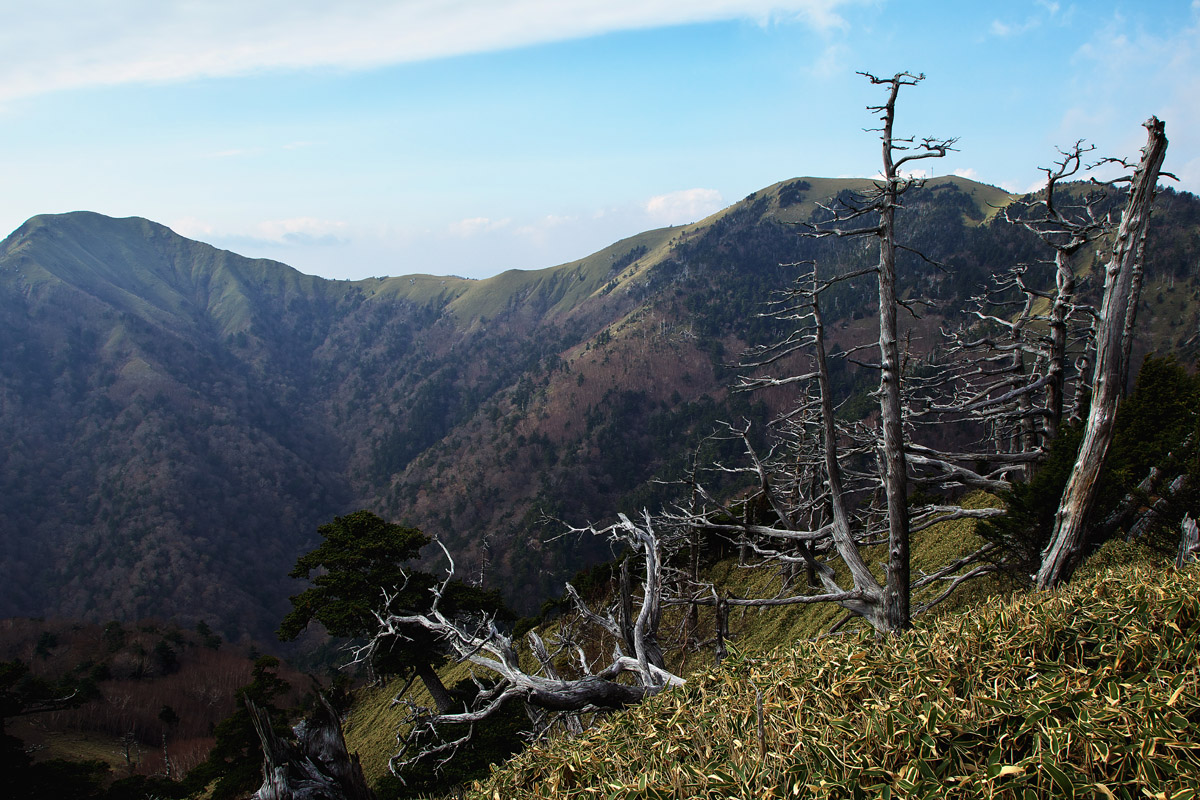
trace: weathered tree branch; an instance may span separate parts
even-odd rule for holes
[[[1088,518],[1095,500],[1099,476],[1114,434],[1115,417],[1128,377],[1127,339],[1132,336],[1132,325],[1140,289],[1141,260],[1144,256],[1144,242],[1159,173],[1167,146],[1163,122],[1153,117],[1145,123],[1148,140],[1131,184],[1126,204],[1105,270],[1105,286],[1098,325],[1096,363],[1091,392],[1091,406],[1078,456],[1056,515],[1054,529],[1036,577],[1037,586],[1044,589],[1056,585],[1070,575],[1081,553]]]

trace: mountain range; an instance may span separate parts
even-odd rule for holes
[[[708,438],[720,420],[745,418],[758,426],[792,399],[783,389],[757,397],[727,391],[742,349],[780,337],[779,322],[760,316],[772,293],[787,286],[799,261],[814,259],[829,272],[854,270],[873,261],[870,245],[800,237],[797,224],[822,217],[824,201],[870,185],[866,180],[798,178],[773,185],[696,224],[644,232],[575,262],[539,271],[510,271],[486,280],[420,275],[335,282],[191,241],[154,222],[81,212],[33,217],[0,243],[0,609],[0,616],[205,620],[229,636],[268,637],[302,586],[286,576],[296,558],[317,543],[316,527],[336,516],[364,507],[442,538],[463,577],[498,588],[519,611],[532,611],[576,571],[610,555],[605,542],[562,534],[564,522],[578,524],[669,502],[674,490],[659,481],[679,476],[696,447],[716,458],[729,443]],[[903,291],[932,304],[908,321],[914,358],[937,347],[937,328],[966,321],[967,298],[1000,269],[1047,258],[1034,236],[1003,221],[996,211],[1020,199],[994,187],[951,176],[933,179],[908,196],[900,218],[910,244],[928,258],[904,257]],[[1171,350],[1194,362],[1200,347],[1200,198],[1166,189],[1157,199],[1137,350]],[[871,290],[851,281],[832,292],[825,309],[833,347],[847,348],[874,339]],[[873,388],[870,373],[844,366],[834,378],[864,404]],[[1079,260],[1080,276],[1097,292],[1097,252]]]

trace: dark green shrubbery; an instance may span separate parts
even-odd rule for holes
[[[1161,357],[1150,355],[1144,360],[1134,390],[1118,409],[1115,435],[1101,479],[1100,497],[1092,513],[1087,550],[1094,550],[1113,537],[1126,537],[1132,525],[1148,508],[1162,501],[1153,523],[1143,532],[1144,544],[1163,554],[1172,552],[1178,540],[1180,519],[1190,509],[1194,515],[1200,496],[1200,377],[1191,375],[1173,356]],[[1019,483],[1000,497],[1009,511],[1006,516],[979,526],[981,536],[1002,545],[998,555],[1008,573],[1023,584],[1036,569],[1051,534],[1058,505],[1073,466],[1083,434],[1081,426],[1065,427],[1031,481]],[[1157,476],[1148,492],[1137,487],[1156,469]],[[1175,493],[1168,488],[1179,476],[1184,477]]]

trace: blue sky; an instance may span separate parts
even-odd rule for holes
[[[878,171],[878,147],[865,106],[882,96],[854,71],[924,73],[928,80],[901,95],[898,133],[959,138],[958,151],[932,168],[1017,190],[1031,189],[1058,148],[1086,138],[1103,155],[1135,156],[1151,113],[1164,119],[1171,143],[1165,168],[1180,176],[1179,188],[1200,193],[1200,0],[1115,1],[721,0],[248,0],[189,3],[154,0],[43,0],[37,4],[8,2],[0,45],[0,234],[35,214],[82,209],[157,220],[181,233],[246,255],[275,258],[308,273],[343,279],[422,272],[483,277],[511,268],[539,268],[575,259],[640,230],[694,221],[776,181],[798,176],[861,176]]]

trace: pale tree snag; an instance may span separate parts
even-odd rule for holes
[[[892,632],[904,630],[910,626],[910,538],[907,493],[907,470],[902,415],[900,362],[897,332],[896,253],[895,213],[903,180],[899,175],[899,166],[906,158],[896,159],[893,132],[896,99],[901,85],[915,85],[918,78],[899,74],[886,81],[869,75],[872,84],[887,84],[889,93],[886,103],[874,109],[880,112],[883,125],[881,138],[885,180],[880,200],[878,291],[879,297],[880,407],[883,444],[880,459],[883,465],[889,530],[887,572],[883,595],[884,629]]]
[[[1188,513],[1181,522],[1181,538],[1176,560],[1176,567],[1181,569],[1188,562],[1200,560],[1200,531],[1195,520]]]
[[[1068,319],[1072,313],[1075,300],[1075,281],[1073,259],[1078,250],[1104,232],[1107,226],[1097,219],[1090,204],[1084,205],[1085,216],[1071,218],[1061,212],[1054,195],[1056,184],[1077,174],[1081,166],[1083,154],[1095,148],[1085,148],[1079,140],[1053,168],[1045,168],[1047,180],[1043,203],[1045,212],[1042,223],[1027,221],[1023,224],[1055,251],[1055,285],[1049,318],[1050,340],[1046,369],[1047,383],[1047,407],[1044,425],[1047,440],[1052,440],[1058,436],[1064,413],[1066,389],[1066,366],[1068,339]],[[1086,381],[1091,376],[1081,375],[1079,380]]]
[[[944,331],[949,359],[947,377],[931,387],[943,396],[926,395],[928,406],[981,424],[989,430],[995,453],[981,456],[984,461],[1001,465],[990,477],[1006,482],[1011,475],[1030,480],[1063,425],[1068,388],[1091,380],[1091,375],[1069,369],[1069,355],[1088,351],[1096,311],[1078,299],[1072,259],[1079,250],[1102,235],[1111,226],[1096,210],[1104,195],[1098,191],[1064,199],[1056,190],[1061,182],[1072,179],[1083,169],[1083,156],[1095,149],[1077,141],[1052,167],[1041,169],[1046,175],[1045,191],[1033,203],[1006,207],[1002,218],[1031,232],[1054,252],[1052,286],[1038,265],[1021,264],[994,276],[983,292],[973,297],[975,323],[955,331]],[[970,463],[960,456],[959,463]]]
[[[515,700],[548,712],[564,712],[567,730],[579,730],[578,712],[623,709],[671,686],[683,685],[684,680],[664,668],[657,636],[661,610],[663,546],[647,514],[640,525],[623,515],[609,527],[574,529],[608,537],[631,548],[645,561],[641,603],[636,614],[603,615],[590,610],[570,584],[566,586],[582,617],[609,633],[617,646],[607,666],[596,671],[572,639],[559,640],[553,653],[535,632],[529,632],[529,657],[523,660],[512,638],[497,627],[493,618],[481,617],[472,624],[444,615],[438,605],[454,574],[454,561],[442,546],[449,564],[445,581],[432,589],[433,601],[428,611],[417,613],[378,613],[380,628],[373,640],[357,652],[357,660],[370,659],[373,648],[415,626],[434,632],[461,662],[467,662],[486,672],[487,685],[477,679],[481,690],[473,703],[458,710],[433,712],[397,698],[394,702],[410,706],[409,732],[399,738],[400,750],[389,761],[390,770],[400,778],[405,767],[424,757],[435,756],[446,758],[471,738],[472,726],[500,710],[507,702]],[[555,665],[557,655],[573,651],[578,655],[578,675],[566,678]],[[458,738],[444,738],[441,731],[448,726],[466,727],[466,733]],[[531,662],[538,665],[536,672],[526,669]],[[618,680],[622,675],[632,677],[631,683]],[[390,607],[392,598],[385,598],[384,608]]]
[[[881,493],[881,470],[869,471],[845,465],[859,460],[878,464],[879,431],[860,425],[844,425],[837,420],[819,295],[850,276],[820,281],[811,262],[791,266],[809,266],[768,315],[797,327],[781,346],[763,348],[754,366],[759,367],[804,349],[813,367],[802,374],[807,391],[796,408],[775,423],[778,438],[772,452],[760,457],[750,440],[748,427],[729,429],[743,441],[749,466],[737,469],[714,465],[713,470],[749,476],[757,484],[750,495],[738,501],[744,510],[740,516],[731,504],[718,502],[692,477],[693,504],[676,514],[664,513],[663,521],[679,528],[708,530],[730,538],[754,552],[758,566],[803,564],[811,577],[807,594],[788,594],[786,583],[778,595],[743,598],[719,595],[709,585],[688,596],[673,596],[667,604],[716,605],[718,613],[718,646],[724,639],[722,608],[833,603],[869,623],[880,635],[897,632],[884,604],[884,586],[872,573],[861,547],[888,541],[887,506],[869,500]],[[912,612],[923,613],[942,601],[960,584],[994,569],[994,565],[977,563],[994,548],[986,544],[976,552],[916,579],[909,588],[943,585],[945,590]],[[917,508],[908,520],[910,532],[955,519],[991,517],[1003,513],[998,509],[970,509],[949,505],[928,505]],[[746,389],[793,383],[794,376],[744,378],[738,387]],[[965,470],[960,475],[942,471],[940,481],[957,487],[978,476]],[[833,568],[823,558],[834,554],[846,567],[849,585],[840,582]],[[935,451],[917,447],[911,461],[923,465],[937,461]],[[745,512],[753,505],[765,510],[770,520],[761,523]],[[696,496],[706,501],[704,507],[697,507]]]
[[[916,253],[899,240],[896,216],[903,195],[924,181],[903,173],[914,161],[945,156],[955,140],[897,138],[894,133],[896,101],[902,86],[914,86],[924,77],[903,72],[886,79],[863,73],[873,84],[887,88],[886,102],[869,108],[881,121],[883,168],[872,190],[824,209],[827,219],[807,225],[809,237],[873,238],[878,251],[877,265],[819,280],[813,262],[785,265],[802,269],[794,284],[763,314],[793,327],[783,340],[754,350],[742,365],[757,375],[741,379],[735,390],[791,386],[800,392],[796,407],[772,423],[775,438],[768,452],[758,454],[748,434],[750,425],[728,427],[744,443],[748,464],[740,467],[712,466],[713,472],[739,475],[755,484],[748,496],[734,502],[719,502],[694,481],[691,505],[663,519],[688,530],[704,529],[728,537],[759,560],[753,566],[781,564],[787,577],[802,563],[808,576],[806,593],[787,595],[787,580],[777,596],[752,598],[720,597],[701,588],[690,597],[674,597],[668,602],[731,607],[833,603],[868,622],[879,635],[892,635],[909,628],[912,615],[909,541],[915,522],[919,529],[956,518],[995,516],[997,509],[966,509],[938,504],[909,509],[909,483],[955,491],[965,488],[1007,488],[1008,482],[978,474],[939,452],[913,444],[906,429],[930,409],[913,412],[898,336],[897,253],[902,250]],[[873,275],[878,288],[878,363],[864,364],[844,352],[846,360],[879,372],[878,421],[847,423],[837,421],[820,302],[821,294],[838,283]],[[982,550],[955,565],[920,577],[920,586],[954,586],[991,568],[973,565],[987,553]],[[862,547],[887,544],[882,580],[874,575]],[[782,365],[790,370],[795,357],[807,358],[808,367],[781,377],[761,373]],[[845,566],[849,579],[840,579],[825,558],[836,556]],[[940,596],[917,611],[940,602]]]
[[[1132,180],[1119,227],[1106,265],[1103,297],[1097,325],[1096,356],[1091,392],[1091,404],[1079,453],[1056,514],[1054,528],[1036,577],[1036,585],[1042,589],[1053,587],[1069,577],[1081,554],[1089,515],[1096,498],[1098,479],[1114,434],[1116,412],[1128,378],[1129,347],[1140,291],[1144,243],[1157,183],[1167,146],[1163,122],[1153,117],[1144,124],[1148,131],[1148,140]]]
[[[888,529],[888,554],[882,598],[882,630],[891,633],[907,629],[910,624],[910,532],[908,502],[908,472],[902,402],[902,375],[897,330],[898,303],[896,270],[897,236],[895,216],[902,193],[921,182],[901,176],[903,166],[918,160],[944,157],[955,141],[926,139],[917,144],[913,139],[897,139],[894,134],[895,106],[901,86],[916,86],[925,76],[899,72],[891,78],[881,78],[868,73],[860,73],[873,84],[887,87],[887,100],[881,105],[868,108],[879,115],[883,165],[882,181],[877,184],[877,193],[868,207],[878,213],[878,222],[873,230],[861,231],[877,237],[879,252],[877,275],[878,295],[880,371],[879,405],[882,440],[878,458],[882,468],[881,478],[886,498],[886,517]],[[853,235],[857,232],[838,231],[836,235]]]
[[[357,756],[348,752],[337,714],[324,697],[320,696],[320,705],[311,717],[293,728],[296,738],[294,742],[280,738],[272,728],[268,714],[247,698],[246,703],[264,752],[263,783],[252,800],[375,800],[375,795],[368,787]]]

